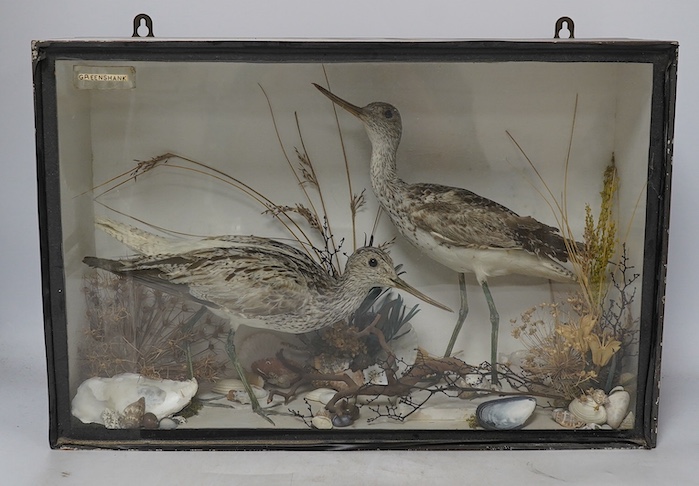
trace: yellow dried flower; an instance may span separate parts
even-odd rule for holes
[[[589,346],[592,356],[592,362],[596,365],[601,367],[606,365],[614,354],[621,349],[621,342],[605,335],[601,340],[597,334],[593,334],[588,337]]]
[[[555,332],[565,339],[565,347],[571,347],[584,355],[589,349],[588,338],[598,320],[593,316],[588,314],[582,317],[577,325],[573,324],[562,324],[555,326]]]

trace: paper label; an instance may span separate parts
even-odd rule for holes
[[[74,73],[74,84],[77,89],[88,89],[111,90],[131,89],[135,88],[136,80],[136,72],[134,67],[128,66],[92,66],[76,65],[73,67]]]

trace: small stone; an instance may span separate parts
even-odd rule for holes
[[[163,430],[172,430],[177,428],[178,424],[177,422],[170,418],[166,417],[162,419],[161,419],[159,423],[159,428]]]
[[[336,415],[332,417],[332,423],[334,427],[338,427],[338,428],[350,426],[354,421],[350,415]]]

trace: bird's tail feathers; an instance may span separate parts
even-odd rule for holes
[[[83,260],[84,263],[91,267],[106,270],[118,274],[125,272],[125,266],[123,262],[116,260],[112,260],[108,259],[89,256],[85,256]]]
[[[117,222],[107,218],[98,218],[95,222],[95,226],[138,253],[145,255],[157,255],[163,253],[167,253],[169,248],[172,246],[172,242],[166,238],[151,233],[127,224]]]

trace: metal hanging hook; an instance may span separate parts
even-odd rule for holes
[[[138,32],[142,21],[144,22],[147,29],[148,29],[148,33],[145,37],[154,37],[153,30],[153,22],[150,16],[142,13],[135,16],[133,22],[133,32],[132,37],[142,37]]]
[[[568,38],[573,39],[575,38],[574,33],[574,21],[569,17],[565,16],[561,17],[556,21],[555,28],[554,38],[559,40],[561,31],[564,29],[564,25],[570,34]]]

